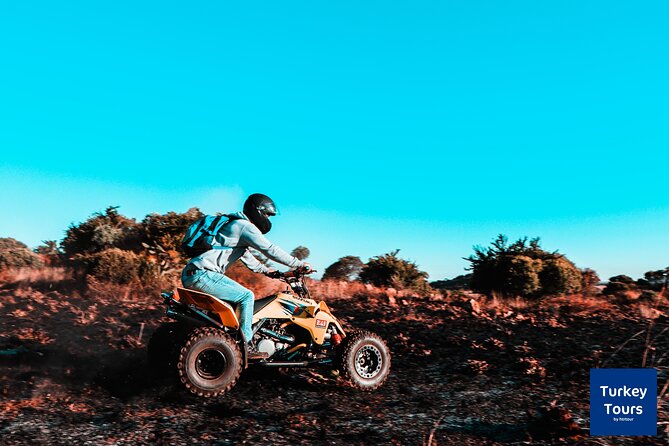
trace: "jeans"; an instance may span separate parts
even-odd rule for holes
[[[216,272],[204,270],[196,270],[195,274],[191,276],[182,273],[182,282],[184,287],[210,294],[226,302],[238,305],[240,316],[240,325],[247,342],[251,342],[252,334],[252,324],[254,301],[254,296],[253,292],[245,288],[238,283],[224,275]]]

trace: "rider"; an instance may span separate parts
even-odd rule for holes
[[[217,242],[230,249],[212,249],[190,260],[183,271],[181,277],[184,287],[204,292],[231,303],[238,304],[240,311],[240,324],[247,343],[251,348],[254,293],[225,275],[226,269],[239,258],[252,271],[270,276],[274,271],[256,259],[248,249],[253,248],[273,260],[292,268],[310,268],[310,265],[292,256],[268,240],[264,235],[270,231],[272,225],[269,218],[276,215],[276,207],[274,201],[266,195],[256,193],[249,196],[244,204],[243,211],[227,215],[231,218],[221,229],[216,236]]]

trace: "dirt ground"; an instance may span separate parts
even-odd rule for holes
[[[0,396],[0,443],[5,445],[42,444],[128,444],[271,444],[394,445],[621,444],[668,445],[666,405],[660,407],[658,436],[630,438],[588,437],[590,367],[640,367],[645,354],[647,365],[656,365],[660,373],[660,390],[667,379],[664,356],[669,347],[668,318],[660,311],[645,319],[636,308],[569,304],[567,298],[535,306],[471,305],[466,299],[422,298],[388,298],[382,295],[326,299],[335,314],[349,327],[372,330],[386,339],[392,353],[392,372],[385,386],[373,393],[361,393],[350,388],[326,371],[246,371],[232,392],[212,401],[193,397],[167,379],[151,374],[146,359],[146,345],[154,329],[165,320],[160,298],[156,294],[138,298],[90,293],[71,282],[0,283]]]

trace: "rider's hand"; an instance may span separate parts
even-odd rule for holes
[[[303,271],[308,272],[312,270],[313,269],[311,265],[310,264],[305,262],[303,266],[301,268]]]
[[[265,273],[266,276],[272,278],[276,279],[280,277],[281,275],[281,273],[280,272],[276,270],[270,269],[269,271]]]

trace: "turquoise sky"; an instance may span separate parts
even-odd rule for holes
[[[21,2],[0,4],[0,236],[12,236],[34,246],[44,239],[61,239],[67,226],[111,205],[120,205],[120,212],[140,219],[148,213],[201,207],[208,212],[237,210],[248,193],[263,192],[275,198],[282,210],[269,237],[288,250],[301,243],[311,248],[313,264],[320,270],[345,254],[366,258],[399,248],[436,280],[461,274],[474,244],[487,244],[498,234],[540,236],[546,249],[563,251],[580,266],[595,268],[603,278],[622,273],[638,277],[645,271],[669,266],[669,196],[665,173],[669,164],[669,3],[593,1],[462,1],[148,2]]]

